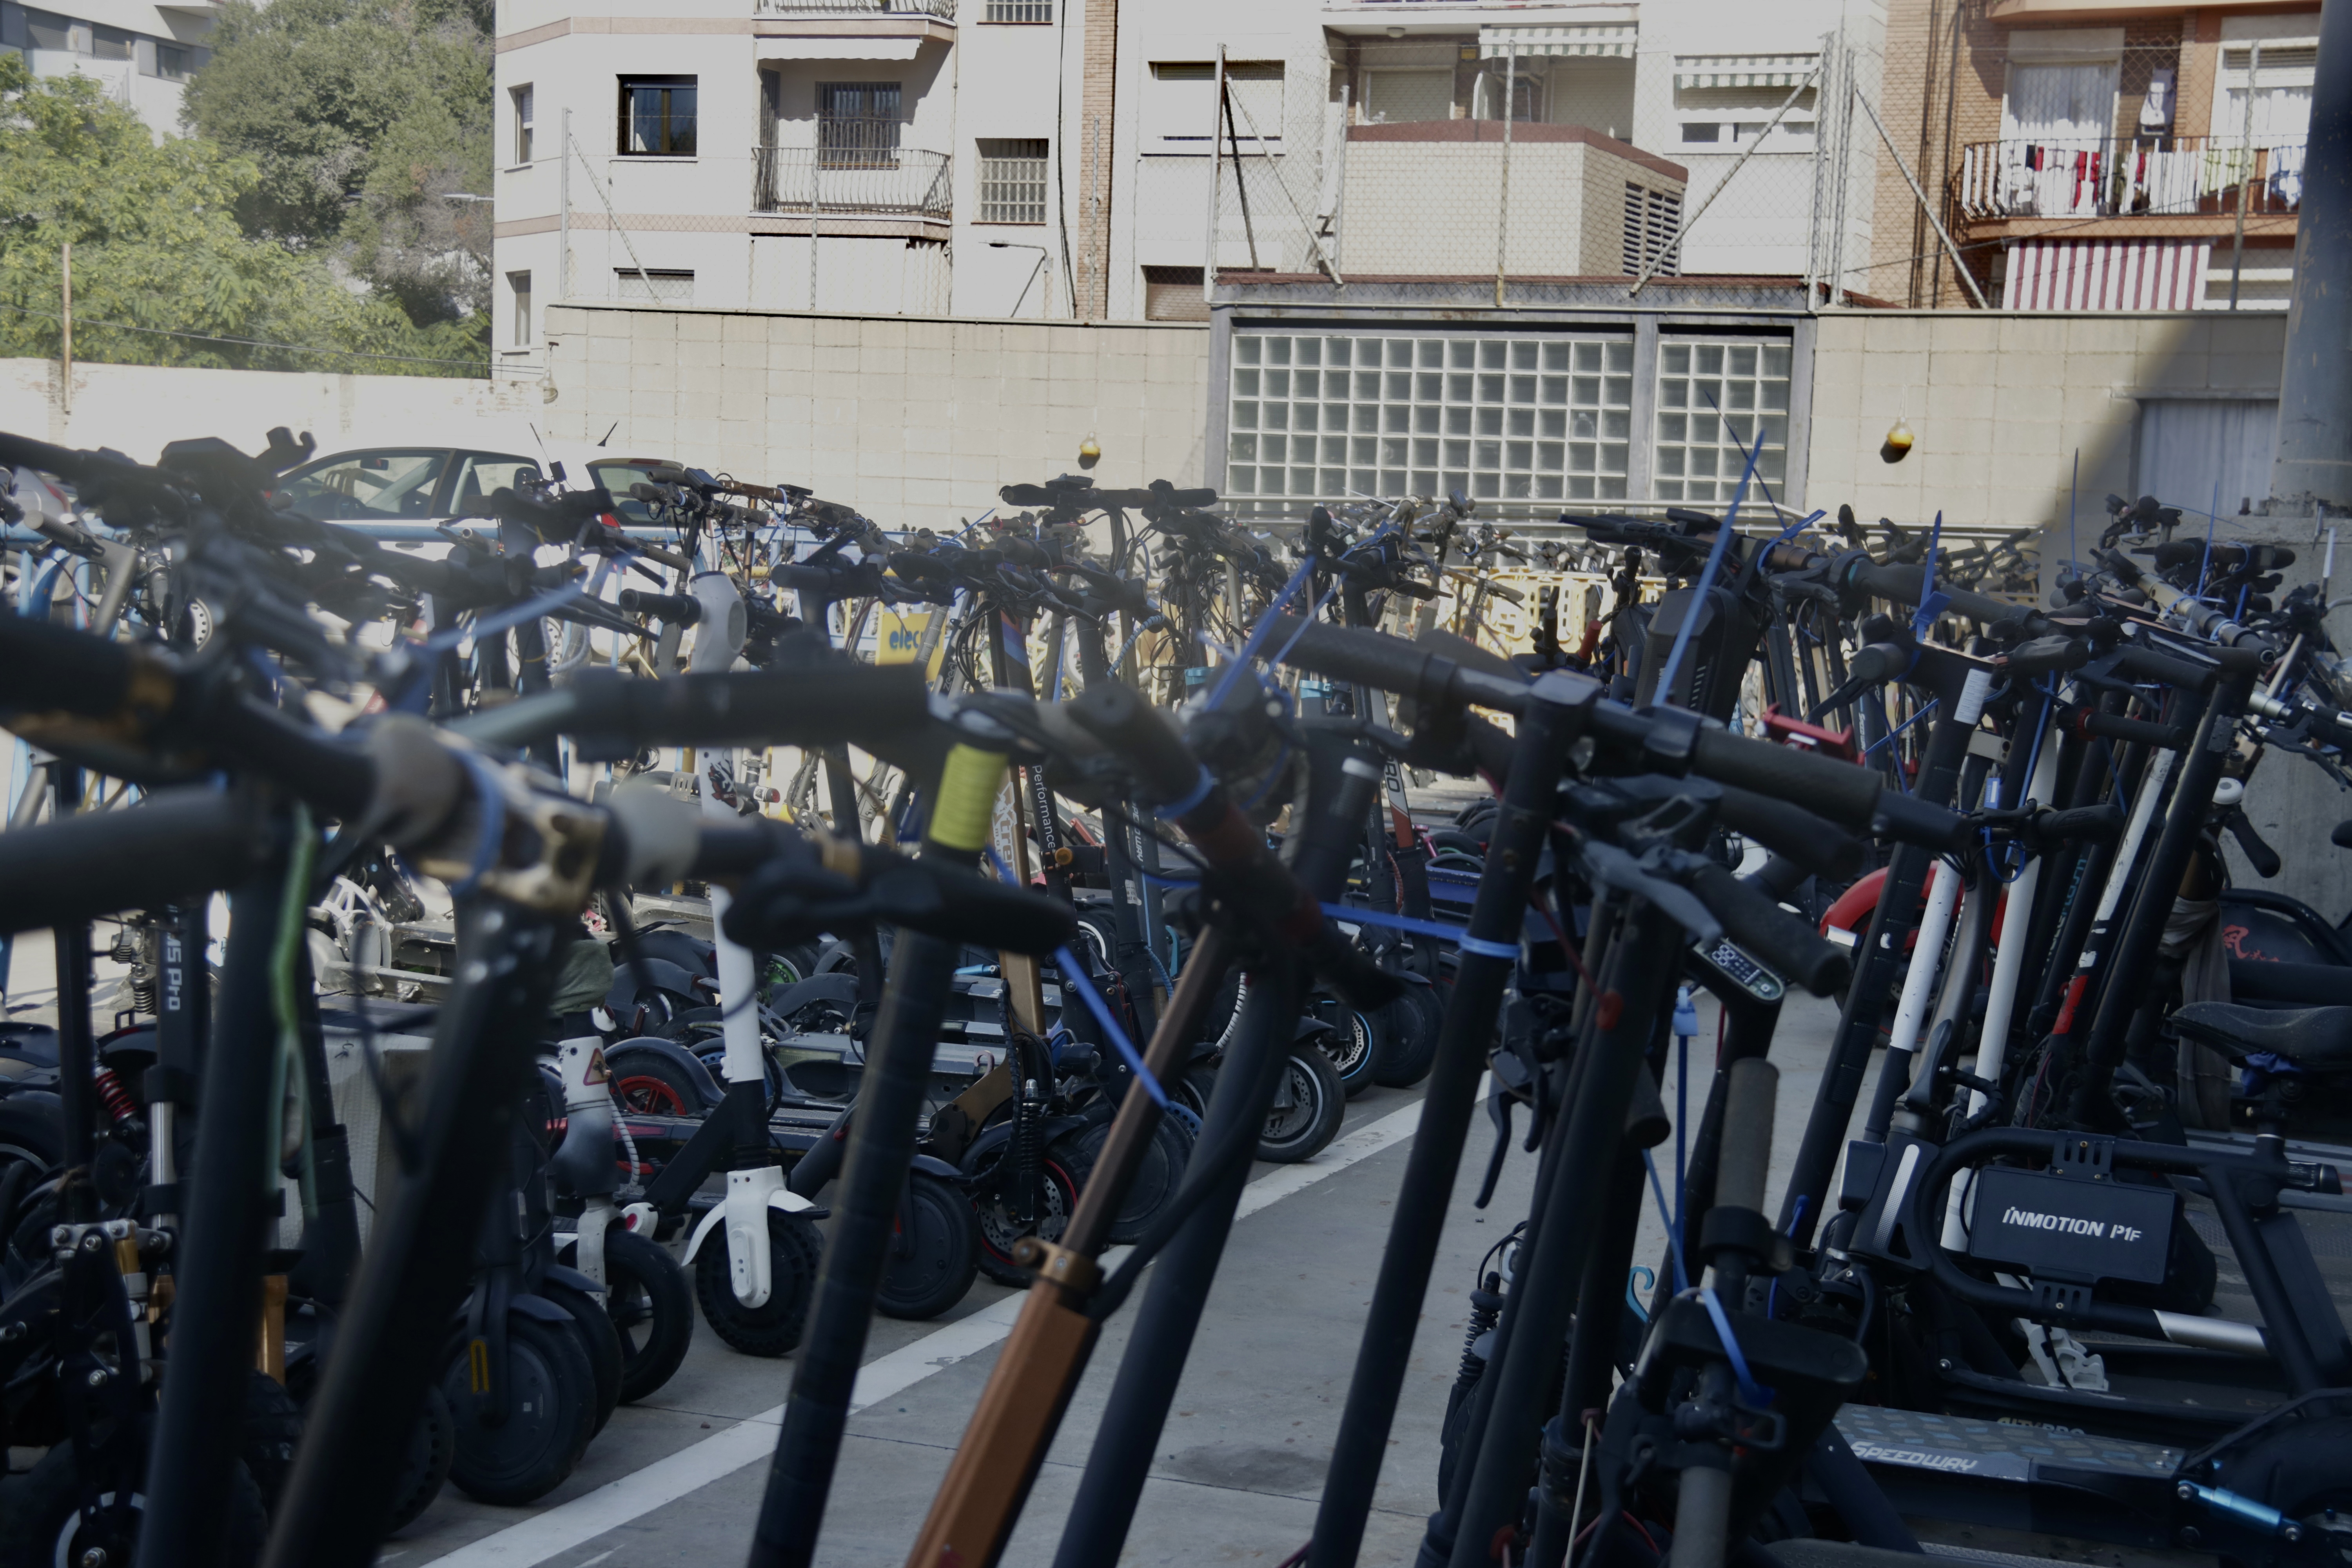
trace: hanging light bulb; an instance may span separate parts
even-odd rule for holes
[[[1089,468],[1099,460],[1101,450],[1096,434],[1090,431],[1079,445],[1077,456],[1081,467]]]
[[[1886,434],[1881,450],[1882,460],[1889,464],[1898,463],[1910,453],[1915,442],[1915,436],[1905,416],[1900,416]]]

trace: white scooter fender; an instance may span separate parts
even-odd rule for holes
[[[784,1186],[784,1173],[780,1167],[769,1166],[729,1173],[727,1193],[721,1204],[706,1213],[698,1224],[685,1251],[684,1261],[689,1268],[710,1234],[724,1225],[732,1289],[740,1302],[753,1310],[765,1305],[772,1292],[772,1271],[765,1215],[770,1208],[789,1214],[811,1211],[817,1205]]]

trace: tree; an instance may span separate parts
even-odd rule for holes
[[[76,358],[120,363],[480,375],[488,369],[480,336],[469,322],[418,326],[391,298],[355,291],[335,277],[325,258],[246,235],[235,215],[262,182],[257,167],[198,137],[157,142],[135,115],[83,75],[34,79],[18,56],[0,53],[0,354],[54,358],[59,352],[62,247],[72,243]]]
[[[191,129],[255,163],[259,176],[237,205],[247,230],[300,250],[330,254],[357,277],[392,295],[420,326],[473,315],[486,333],[490,268],[488,213],[443,199],[455,194],[487,194],[491,174],[491,0],[228,0],[209,39],[213,57],[189,85],[184,113]]]

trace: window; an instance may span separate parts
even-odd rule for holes
[[[94,58],[105,60],[130,61],[135,57],[135,36],[122,29],[100,25],[93,25],[90,29],[91,42],[90,51]]]
[[[514,315],[513,343],[517,347],[528,346],[531,342],[531,297],[532,277],[529,270],[508,273]]]
[[[697,149],[697,79],[693,77],[665,77],[625,79],[621,89],[619,152],[625,155],[692,156]]]
[[[648,504],[629,495],[634,484],[650,482],[652,470],[663,461],[656,458],[594,460],[589,466],[589,483],[608,489],[615,499],[614,511],[626,522],[649,525],[656,521]]]
[[[902,131],[901,113],[902,91],[898,83],[819,83],[818,91],[820,165],[829,168],[897,168]]]
[[[1521,122],[1532,122],[1541,119],[1538,112],[1542,83],[1523,69],[1507,73],[1511,96],[1512,120]],[[1477,89],[1478,119],[1500,120],[1499,109],[1507,74],[1503,68],[1489,61],[1488,68]]]
[[[1634,354],[1630,339],[1593,337],[1335,337],[1235,333],[1229,402],[1226,492],[1234,498],[1341,500],[1351,490],[1368,495],[1442,494],[1457,488],[1475,497],[1535,503],[1627,498]]]
[[[982,19],[988,23],[1049,24],[1053,19],[1053,0],[988,0]]]
[[[1142,268],[1145,285],[1145,314],[1146,320],[1206,321],[1210,317],[1203,295],[1202,268],[1147,265]]]
[[[277,490],[298,514],[319,521],[373,521],[423,520],[433,515],[433,501],[451,454],[446,450],[390,450],[352,453],[293,471]]]
[[[536,479],[540,473],[539,464],[530,459],[509,456],[478,453],[463,454],[449,508],[452,514],[462,516],[484,504],[499,489],[512,489],[525,478]]]
[[[1244,155],[1256,153],[1260,137],[1272,153],[1282,149],[1284,65],[1281,61],[1227,61],[1226,82],[1233,107],[1230,133],[1216,100],[1215,62],[1153,62],[1142,115],[1145,152],[1206,155],[1213,124],[1217,137],[1236,136]]]
[[[195,68],[197,51],[190,47],[158,41],[154,47],[154,75],[164,79],[185,82]]]
[[[28,8],[24,13],[28,47],[35,50],[71,51],[78,47],[74,35],[78,25],[68,17]]]
[[[532,84],[524,84],[509,90],[513,105],[513,163],[519,165],[530,163],[533,160],[534,93]]]
[[[1684,122],[1681,127],[1683,143],[1714,143],[1720,141],[1722,127],[1720,122]]]
[[[1398,70],[1381,69],[1364,72],[1363,117],[1367,123],[1398,123],[1450,120],[1452,116],[1454,75],[1451,69]]]
[[[618,298],[624,300],[684,304],[692,302],[695,273],[689,269],[636,268],[615,268]]]
[[[1623,251],[1624,274],[1638,277],[1647,270],[1664,276],[1677,276],[1679,260],[1677,237],[1681,217],[1681,198],[1677,195],[1654,191],[1630,182],[1625,186]]]
[[[2214,134],[2243,139],[2248,132],[2247,105],[2251,95],[2253,106],[2251,132],[2257,146],[2301,141],[2307,135],[2315,68],[2315,45],[2263,41],[2257,56],[2252,44],[2223,47],[2219,81],[2222,90],[2214,109]]]
[[[1664,501],[1728,501],[1746,468],[1746,453],[1760,437],[1764,446],[1756,466],[1757,478],[1777,489],[1785,479],[1789,416],[1790,348],[1786,342],[1668,342],[1661,345],[1653,484],[1655,499]]]
[[[980,195],[978,222],[1043,225],[1046,220],[1046,200],[1048,142],[1044,139],[982,139],[978,142]]]

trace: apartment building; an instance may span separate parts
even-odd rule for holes
[[[1969,304],[1963,267],[1989,302],[2014,310],[2280,310],[2287,304],[2316,53],[2319,11],[2252,0],[2115,5],[2103,0],[1890,0],[1884,114],[1943,217],[1959,258],[1942,242],[1898,173],[1882,168],[1875,196],[1878,237],[1867,291],[1913,304]]]
[[[633,0],[503,0],[498,19],[499,353],[526,364],[541,353],[537,310],[551,299],[635,300],[773,310],[1092,320],[1206,319],[1203,271],[1223,275],[1629,276],[1643,271],[1801,275],[1822,246],[1815,105],[1824,49],[1875,48],[1875,0],[1798,0],[1768,7],[1714,0],[1533,6],[1457,0],[1204,0],[1179,7],[1087,0],[679,0],[655,16]],[[1860,252],[1870,215],[1860,198],[1845,217]],[[1677,243],[1683,212],[1708,209]]]
[[[133,110],[158,135],[178,135],[185,82],[209,56],[204,43],[220,10],[217,0],[184,0],[175,4],[142,4],[129,0],[67,0],[45,8],[0,0],[0,47],[20,54],[37,76],[83,75],[98,79],[114,98]]]

